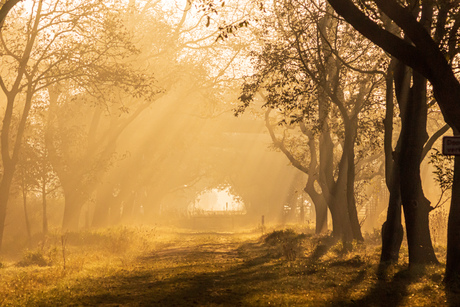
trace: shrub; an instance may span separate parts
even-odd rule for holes
[[[377,228],[374,228],[372,232],[368,232],[364,233],[364,241],[369,244],[376,245],[380,245],[382,241],[381,234],[381,230]]]
[[[50,265],[50,262],[46,260],[45,256],[44,256],[42,251],[38,250],[36,251],[26,251],[24,254],[23,259],[18,262],[17,266],[21,267],[25,267],[34,265],[41,266],[41,267]]]
[[[285,258],[289,261],[295,260],[302,252],[302,242],[306,235],[302,233],[303,234],[297,234],[294,230],[290,229],[275,231],[265,236],[264,243],[272,247],[275,251],[277,257],[283,256]]]

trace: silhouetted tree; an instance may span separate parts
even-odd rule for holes
[[[263,46],[263,51],[258,54],[258,72],[245,83],[241,98],[243,108],[247,106],[259,89],[264,89],[267,94],[263,94],[266,108],[278,110],[281,116],[273,126],[269,119],[267,110],[267,126],[274,143],[289,159],[294,166],[309,175],[305,189],[315,204],[317,215],[317,231],[321,231],[324,227],[326,203],[331,211],[335,236],[347,242],[353,239],[362,240],[355,202],[355,166],[358,161],[355,152],[356,142],[371,144],[369,134],[374,130],[377,136],[379,130],[368,120],[374,116],[362,116],[361,112],[372,113],[371,100],[377,97],[373,91],[379,84],[382,74],[378,67],[380,63],[372,63],[366,56],[372,54],[384,61],[384,57],[374,52],[368,42],[353,47],[349,45],[349,32],[327,10],[326,5],[321,9],[315,8],[314,4],[307,1],[278,1],[275,6],[276,17],[272,17],[273,28],[262,29],[260,34],[277,32],[279,37],[274,41],[267,40]],[[276,136],[274,130],[275,125],[286,127],[285,132],[280,136]],[[367,121],[368,133],[358,133],[359,124]],[[340,143],[339,158],[334,158],[334,152],[338,149],[332,140],[337,137]],[[359,158],[372,160],[372,154],[368,149],[364,154],[361,150]],[[307,144],[308,152],[303,151],[300,144]],[[354,66],[358,59],[363,63],[360,67]],[[293,137],[296,133],[302,136],[295,141]],[[364,56],[356,57],[356,53]]]
[[[393,56],[416,71],[423,77],[430,81],[433,88],[433,94],[443,114],[445,121],[454,129],[454,133],[458,134],[460,130],[460,108],[458,102],[460,95],[460,84],[451,66],[453,60],[458,51],[457,47],[460,24],[458,7],[459,1],[441,1],[414,3],[403,3],[393,0],[373,0],[369,8],[379,9],[397,24],[409,41],[401,38],[384,29],[367,15],[364,7],[359,7],[349,0],[328,0],[335,10],[360,32]],[[460,178],[459,172],[455,172],[451,208],[449,216],[448,237],[448,246],[445,281],[450,285],[458,283],[460,272],[460,265],[457,260],[460,256],[460,192],[458,188],[459,182],[455,180]],[[410,252],[410,262],[415,263],[419,261],[425,262],[423,255]],[[403,201],[403,206],[407,207],[408,214],[417,200],[412,198],[409,203]],[[416,8],[420,5],[420,15],[414,16],[412,8],[415,4]],[[427,31],[426,22],[434,23],[434,31]],[[456,157],[455,170],[460,169],[460,160]],[[417,215],[407,214],[406,219],[413,219]],[[435,8],[438,14],[436,18],[432,18]],[[409,243],[409,248],[412,249],[416,246]],[[417,224],[416,220],[408,223]],[[418,209],[426,211],[427,207]],[[448,20],[455,21],[450,24]]]

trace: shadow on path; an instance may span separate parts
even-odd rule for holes
[[[270,255],[263,252],[263,248],[260,243],[246,243],[234,249],[223,250],[209,244],[188,248],[169,248],[152,253],[149,257],[141,258],[145,265],[153,265],[151,270],[130,274],[119,274],[104,280],[104,284],[111,284],[112,288],[87,296],[78,298],[78,304],[86,305],[111,306],[115,305],[140,306],[201,306],[205,305],[234,306],[243,306],[248,296],[261,296],[265,290],[263,284],[266,280],[273,280],[278,278],[279,264],[268,263],[273,259]],[[154,269],[155,262],[179,258],[186,261],[177,261],[179,265],[173,268]],[[215,259],[215,265],[206,262],[206,266],[199,263],[201,259],[211,257]],[[239,257],[239,262],[224,262]],[[93,280],[94,287],[98,287],[98,280]],[[219,263],[220,258],[223,262]]]
[[[400,306],[403,300],[408,294],[408,289],[411,284],[416,282],[426,274],[421,267],[415,270],[407,268],[396,273],[390,280],[383,278],[379,278],[373,286],[369,290],[367,294],[361,299],[356,301],[339,299],[329,304],[332,306],[379,306],[383,307],[394,306]],[[357,274],[359,275],[352,281],[348,287],[351,288],[362,281],[361,274]]]

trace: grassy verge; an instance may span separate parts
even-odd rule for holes
[[[275,231],[261,237],[259,233],[194,233],[142,228],[118,228],[101,231],[90,231],[51,236],[38,250],[30,251],[18,262],[1,261],[0,274],[0,306],[230,306],[454,306],[458,302],[457,295],[445,292],[442,284],[443,266],[434,266],[408,271],[404,262],[389,269],[388,275],[380,279],[376,275],[380,248],[376,245],[355,245],[352,253],[343,253],[340,245],[331,245],[327,238],[318,238],[289,230]]]

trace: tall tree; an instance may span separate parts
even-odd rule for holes
[[[350,38],[346,25],[340,24],[331,14],[331,9],[324,6],[319,10],[311,1],[278,1],[275,6],[276,16],[272,22],[273,28],[266,27],[266,33],[277,33],[276,41],[266,41],[262,52],[258,56],[258,74],[248,80],[243,89],[242,101],[246,106],[261,87],[267,90],[265,106],[278,110],[283,117],[277,122],[290,130],[297,124],[299,132],[305,140],[300,142],[308,146],[309,152],[305,153],[293,139],[292,132],[285,131],[283,136],[276,136],[270,122],[268,126],[275,145],[285,153],[293,165],[309,175],[305,190],[310,196],[317,207],[317,212],[322,213],[321,204],[327,204],[331,212],[335,236],[348,241],[352,239],[362,240],[356,208],[354,190],[357,158],[355,152],[359,122],[363,123],[361,112],[369,112],[372,108],[370,101],[377,97],[374,91],[382,79],[378,69],[379,63],[365,64],[359,67],[354,64],[359,60],[371,62],[365,57],[371,54],[376,54],[367,41],[360,45],[349,46]],[[323,217],[318,215],[318,232],[322,227]],[[361,133],[359,141],[362,143],[365,139]],[[339,153],[339,158],[334,157],[334,151]],[[334,139],[339,139],[338,144],[334,144]],[[383,55],[377,54],[380,58],[384,61]],[[367,150],[366,154],[372,156]]]
[[[2,164],[3,171],[0,183],[0,249],[2,244],[5,221],[10,189],[16,165],[18,162],[22,138],[26,123],[33,99],[33,95],[39,85],[34,79],[36,70],[28,71],[28,64],[32,54],[33,48],[37,39],[40,19],[39,14],[42,9],[42,2],[40,1],[35,8],[36,14],[31,14],[27,22],[29,30],[24,39],[15,41],[9,40],[5,40],[5,27],[10,28],[10,24],[7,25],[3,24],[3,29],[0,34],[2,37],[2,48],[4,52],[4,58],[10,58],[4,63],[15,63],[7,68],[5,64],[1,67],[3,74],[0,78],[0,86],[7,99],[6,109],[3,118],[2,130],[0,136]],[[13,112],[17,103],[17,99],[21,94],[25,94],[25,102],[22,106],[22,112],[15,133],[15,138],[12,137],[13,119]]]
[[[31,109],[35,107],[37,95],[45,95],[46,89],[65,80],[73,80],[81,85],[80,90],[90,83],[89,73],[94,71],[97,60],[101,61],[105,58],[115,58],[120,51],[130,47],[119,43],[115,40],[93,41],[98,29],[112,30],[117,25],[112,18],[100,19],[99,16],[110,16],[110,8],[101,1],[96,0],[76,3],[61,1],[56,2],[40,1],[33,1],[29,10],[13,10],[15,18],[7,19],[3,26],[1,37],[2,58],[4,64],[1,68],[0,86],[7,99],[7,104],[3,118],[3,122],[1,134],[1,151],[3,166],[2,177],[0,183],[0,237],[3,236],[4,224],[11,183],[19,157],[22,140]],[[113,76],[108,69],[100,69],[97,73],[99,79],[105,80]],[[18,126],[12,126],[12,117],[14,112],[18,112],[20,117]],[[120,74],[124,71],[122,66],[112,62],[113,66]],[[136,84],[137,88],[131,91],[136,96],[142,88]],[[23,37],[17,34],[24,33]],[[120,32],[116,35],[123,36]],[[94,30],[90,34],[89,29]]]
[[[403,3],[393,0],[375,0],[370,2],[398,25],[410,42],[399,37],[386,30],[368,16],[365,9],[357,7],[351,0],[328,0],[338,14],[343,17],[361,33],[396,58],[412,68],[424,77],[429,80],[433,88],[433,93],[446,121],[453,129],[455,134],[459,133],[460,123],[458,119],[460,115],[460,107],[458,101],[460,94],[460,84],[451,66],[453,60],[458,51],[457,46],[460,26],[459,13],[459,1],[437,1],[433,2],[421,1],[421,13],[432,15],[436,7],[438,12],[434,31],[428,31],[425,24],[426,20],[413,15],[413,11],[408,7],[415,3]],[[457,260],[460,255],[460,196],[460,192],[458,188],[460,176],[456,172],[454,179],[451,208],[449,216],[448,237],[448,246],[445,281],[450,285],[458,283],[460,272],[460,267]],[[456,157],[456,165],[460,165],[460,158]]]

